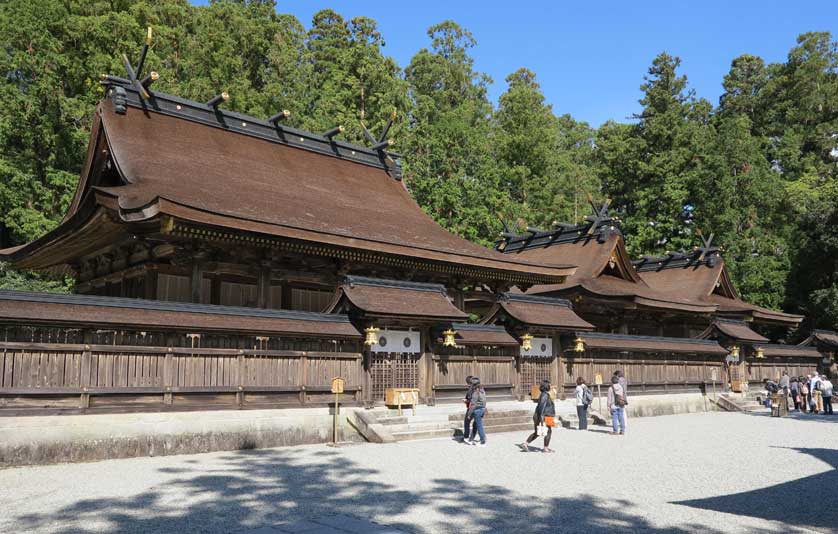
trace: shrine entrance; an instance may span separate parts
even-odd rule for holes
[[[396,352],[371,352],[370,357],[369,371],[370,375],[372,401],[376,403],[384,402],[387,388],[408,388],[417,389],[419,384],[419,360],[420,354]]]

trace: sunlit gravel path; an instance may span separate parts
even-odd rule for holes
[[[523,434],[490,435],[489,447],[479,449],[441,439],[385,445],[356,445],[337,449],[319,446],[110,461],[0,470],[0,532],[151,532],[158,533],[278,531],[297,528],[307,532],[352,532],[352,518],[387,526],[380,531],[461,532],[838,532],[838,418],[812,417],[769,418],[763,415],[715,413],[631,419],[627,436],[611,436],[600,430],[586,432],[560,430],[553,436],[556,454],[522,453],[516,446]],[[307,523],[301,520],[327,518],[323,523]]]

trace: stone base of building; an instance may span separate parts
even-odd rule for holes
[[[311,408],[307,409],[219,411],[118,414],[6,417],[0,418],[0,467],[71,462],[81,462],[133,457],[170,455],[326,443],[332,440],[333,418],[328,408]],[[359,442],[364,440],[345,420],[354,408],[341,408],[341,440]]]
[[[630,393],[627,411],[629,417],[641,417],[719,411],[718,407],[713,400],[712,394],[706,396],[699,393],[693,393],[658,395],[634,395]]]

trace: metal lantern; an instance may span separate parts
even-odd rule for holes
[[[370,326],[364,330],[365,334],[365,345],[370,346],[374,345],[378,343],[378,333],[380,329],[374,326]]]
[[[764,351],[765,350],[761,347],[757,347],[756,349],[755,356],[757,359],[761,359],[765,358]]]
[[[532,349],[532,344],[533,336],[527,333],[521,336],[522,348],[524,351],[528,351]]]
[[[738,345],[733,345],[730,350],[730,355],[733,359],[737,359],[738,361],[740,349]]]
[[[577,336],[577,337],[574,341],[575,344],[574,349],[575,352],[580,353],[585,351],[585,340],[579,336]]]
[[[443,344],[444,347],[457,347],[455,337],[458,332],[452,329],[453,328],[449,328],[443,332],[444,339]]]

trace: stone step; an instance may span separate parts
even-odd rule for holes
[[[449,438],[454,436],[454,429],[438,429],[436,430],[413,431],[397,432],[393,432],[392,434],[396,441],[403,441],[423,439],[441,438],[445,437]]]
[[[492,410],[490,407],[489,414],[483,420],[488,420],[496,417],[527,416],[531,418],[533,414],[533,410]],[[458,414],[449,414],[449,420],[454,421],[463,419],[465,415],[465,409],[463,412]]]

